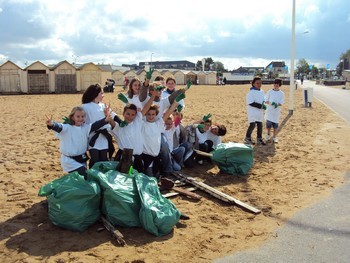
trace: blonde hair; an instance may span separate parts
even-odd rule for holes
[[[74,125],[75,123],[73,119],[72,118],[77,111],[79,111],[84,112],[84,116],[85,114],[85,113],[84,109],[80,106],[76,106],[75,108],[74,106],[69,115],[70,122],[71,120],[71,125]]]

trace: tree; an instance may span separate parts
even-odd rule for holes
[[[205,60],[204,69],[205,71],[209,71],[211,70],[221,72],[221,73],[227,71],[227,69],[225,69],[223,63],[219,61],[214,62],[214,60],[210,57],[208,58],[204,58]],[[202,60],[198,60],[196,64],[197,71],[198,70],[202,70],[202,65],[203,67]]]
[[[302,74],[308,74],[310,71],[309,65],[307,61],[305,60],[307,59],[301,58],[303,59],[299,59],[297,63],[297,71],[299,75]]]
[[[350,69],[350,49],[347,50],[347,51],[341,54],[339,58],[340,62],[337,66],[337,67],[336,71],[338,75],[342,75],[343,70],[346,69]]]

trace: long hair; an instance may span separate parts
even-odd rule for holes
[[[92,102],[98,95],[102,90],[102,88],[100,84],[92,84],[94,85],[90,85],[85,91],[82,97],[82,102],[83,104]]]
[[[134,78],[130,81],[129,86],[129,88],[127,93],[129,98],[131,98],[129,99],[133,98],[133,94],[134,96],[133,92],[132,87],[135,82],[138,81],[140,84],[141,86],[141,82],[138,78]]]
[[[259,76],[255,76],[252,81],[252,85],[254,85],[256,81],[260,80],[261,82],[261,77]]]

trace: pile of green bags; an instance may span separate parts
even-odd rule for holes
[[[89,170],[87,170],[87,180],[85,181],[83,177],[75,173],[68,174],[42,187],[39,192],[39,196],[47,196],[49,205],[49,217],[53,224],[69,229],[79,231],[83,231],[90,225],[96,222],[102,213],[114,226],[131,227],[142,227],[149,232],[157,236],[167,235],[172,231],[173,227],[179,220],[181,213],[172,202],[162,196],[159,190],[156,179],[137,172],[136,170],[128,174],[124,174],[116,171],[117,162],[98,162]],[[88,187],[97,189],[95,192],[86,193]],[[82,213],[86,213],[83,218]]]

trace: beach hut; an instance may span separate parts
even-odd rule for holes
[[[25,78],[28,89],[28,93],[34,94],[38,94],[54,92],[54,87],[50,86],[49,77],[50,71],[49,67],[45,65],[41,62],[40,61],[36,61],[24,69],[26,76]]]
[[[99,83],[103,86],[105,82],[102,82],[101,76],[101,72],[102,70],[97,66],[94,63],[90,62],[91,63],[87,63],[80,66],[78,66],[77,76],[78,82],[77,89],[80,91],[84,91],[91,85]]]
[[[18,93],[23,92],[21,89],[21,81],[22,69],[11,61],[6,62],[0,66],[0,93]]]
[[[196,76],[196,80],[198,80],[198,84],[201,85],[206,85],[207,83],[207,74],[205,72],[201,71],[197,71],[195,72]]]
[[[184,76],[184,82],[186,83],[190,80],[194,83],[196,79],[196,75],[193,71],[189,71],[183,70]]]
[[[124,79],[125,77],[129,79],[130,82],[133,78],[137,77],[136,72],[133,70],[127,70],[129,71],[125,71],[124,74]]]
[[[206,84],[211,85],[216,85],[217,76],[217,72],[215,71],[207,71],[206,74]]]
[[[173,74],[176,81],[177,85],[184,85],[185,82],[184,81],[185,77],[184,72],[183,72],[180,70],[176,71],[174,71]]]
[[[143,69],[141,69],[137,71],[136,74],[137,78],[141,81],[144,81],[146,78],[146,71]]]
[[[119,85],[120,86],[124,85],[124,82],[125,78],[124,73],[126,70],[117,69],[112,72],[112,79],[115,80],[115,85]]]
[[[114,70],[112,65],[103,64],[99,64],[97,65],[101,70],[101,81],[104,83],[101,83],[103,87],[105,85],[108,79],[112,79],[112,74],[113,70]]]
[[[175,78],[172,71],[168,70],[162,70],[161,73],[165,80],[170,77],[175,79]]]
[[[55,83],[51,84],[54,86],[56,94],[57,93],[75,93],[77,90],[77,83],[76,68],[71,64],[65,60],[60,62],[56,65],[51,68],[51,70],[50,75],[52,72],[53,76],[53,77],[49,78]]]

